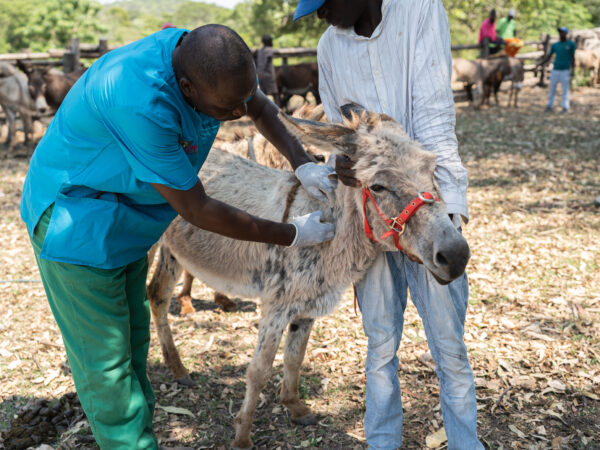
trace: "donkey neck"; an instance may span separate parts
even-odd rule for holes
[[[333,271],[340,281],[349,278],[348,282],[357,281],[371,267],[378,254],[385,250],[381,245],[373,242],[366,236],[363,224],[363,214],[356,199],[357,188],[351,188],[339,183],[335,193],[335,200],[332,205],[334,217],[336,217],[336,233],[334,238],[324,250],[322,255],[324,266]]]

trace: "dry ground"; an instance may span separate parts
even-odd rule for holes
[[[574,92],[572,112],[566,116],[542,113],[547,91],[529,87],[522,93],[520,110],[491,107],[476,113],[459,104],[457,130],[462,158],[470,173],[469,197],[471,220],[464,230],[474,254],[468,268],[471,292],[465,337],[476,379],[480,437],[488,448],[600,448],[600,210],[593,207],[593,198],[600,193],[599,161],[600,133],[600,89],[579,88]],[[245,368],[252,355],[257,335],[258,308],[253,301],[239,300],[239,312],[223,313],[211,303],[211,292],[196,282],[193,293],[196,312],[182,318],[174,300],[170,319],[181,352],[197,386],[185,389],[174,384],[162,363],[154,329],[148,370],[159,401],[154,424],[162,443],[207,448],[225,448],[232,438],[232,420],[243,399]],[[9,433],[12,419],[38,399],[50,399],[50,404],[75,389],[65,365],[61,339],[48,307],[18,208],[21,188],[28,163],[28,149],[19,147],[16,157],[0,160],[0,414],[0,443]],[[336,314],[316,322],[302,372],[301,395],[321,418],[317,426],[298,427],[277,402],[282,360],[280,355],[256,413],[254,440],[257,448],[366,448],[362,418],[364,411],[364,362],[366,343],[359,318],[354,315],[351,292],[347,292]],[[442,427],[437,379],[425,355],[427,351],[423,328],[412,304],[406,312],[404,336],[399,355],[405,414],[404,442],[407,449],[426,448],[426,437]],[[64,448],[94,448],[86,440],[90,428],[73,418],[70,430],[47,444]]]

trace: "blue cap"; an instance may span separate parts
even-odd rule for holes
[[[560,32],[563,32],[567,34],[569,33],[569,29],[566,27],[560,27],[556,29]]]
[[[318,10],[325,2],[327,0],[300,0],[294,14],[293,19],[295,21]]]

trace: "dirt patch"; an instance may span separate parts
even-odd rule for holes
[[[547,91],[530,87],[522,92],[519,110],[491,107],[475,113],[464,104],[458,104],[457,130],[461,155],[470,173],[469,201],[471,221],[463,228],[473,253],[469,268],[470,299],[465,336],[475,376],[479,410],[479,433],[487,448],[600,448],[600,210],[593,207],[593,200],[600,192],[598,143],[600,139],[600,89],[576,88],[573,92],[572,111],[566,115],[543,113]],[[197,448],[227,448],[233,437],[232,421],[243,399],[245,370],[256,345],[259,308],[253,300],[238,300],[239,311],[226,314],[212,304],[212,292],[196,281],[192,292],[195,313],[181,317],[174,299],[170,318],[176,343],[196,385],[190,388],[176,385],[164,366],[153,327],[148,371],[157,396],[155,428],[162,445],[188,445]],[[47,304],[25,230],[19,218],[18,206],[31,148],[17,147],[17,155],[0,163],[0,249],[0,440],[9,449],[8,439],[23,418],[44,399],[50,405],[62,404],[75,389],[67,369],[61,338]],[[252,434],[257,448],[316,448],[339,449],[366,448],[363,426],[366,340],[348,290],[336,314],[316,321],[301,374],[301,396],[319,417],[318,425],[303,427],[294,424],[277,399],[283,372],[281,354],[276,359],[272,377],[261,395]],[[415,308],[409,302],[399,356],[404,412],[404,449],[424,449],[426,437],[442,426],[437,377],[424,355],[427,351],[424,331]],[[47,437],[47,444],[64,448],[95,448],[85,440],[90,430],[82,419]]]

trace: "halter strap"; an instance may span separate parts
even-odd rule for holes
[[[369,188],[365,185],[362,189],[363,195],[363,209],[365,233],[372,241],[377,242],[374,236],[373,231],[368,221],[366,208],[368,200],[370,200],[378,213],[388,226],[389,230],[382,235],[380,239],[382,240],[392,236],[397,249],[403,251],[399,243],[399,236],[403,234],[406,224],[409,220],[423,205],[432,203],[440,199],[431,193],[427,192],[420,192],[397,216],[392,219],[388,218],[379,208]]]

